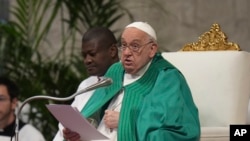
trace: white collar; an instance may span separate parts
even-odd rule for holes
[[[129,84],[137,80],[142,76],[143,76],[145,72],[146,72],[150,65],[152,61],[153,60],[150,61],[142,68],[135,74],[133,74],[125,73],[124,78],[123,84],[124,86]]]

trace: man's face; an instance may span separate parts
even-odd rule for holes
[[[130,74],[135,74],[149,62],[154,56],[157,50],[157,46],[149,37],[146,33],[136,28],[131,27],[125,29],[122,35],[121,42],[121,46],[123,46],[123,48],[121,52],[121,60],[126,72]],[[133,51],[133,47],[138,47],[138,49],[137,51]]]
[[[89,75],[102,76],[105,74],[107,70],[112,64],[113,63],[112,56],[114,56],[114,53],[111,52],[113,51],[110,46],[108,49],[107,47],[102,47],[101,44],[99,44],[97,40],[93,40],[83,43],[82,44],[82,51],[83,61],[87,71]],[[111,46],[113,45],[109,45]]]
[[[1,124],[6,124],[6,122],[9,122],[10,117],[14,115],[14,111],[17,103],[17,101],[15,98],[12,102],[11,100],[7,90],[7,87],[5,85],[1,85],[0,83],[0,124],[3,125]]]

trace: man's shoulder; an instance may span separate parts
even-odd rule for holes
[[[32,134],[32,138],[36,139],[33,141],[37,140],[41,141],[45,141],[45,140],[41,132],[36,128],[32,125],[30,124],[25,124],[24,126],[19,132],[20,140],[22,137],[25,138],[29,139],[31,138],[30,134],[31,136]]]
[[[121,62],[120,61],[115,63],[111,66],[110,67],[107,72],[117,71],[118,70],[122,70],[123,68],[123,66]]]
[[[152,63],[157,70],[158,68],[158,71],[175,71],[179,73],[180,72],[179,69],[166,59],[164,58],[163,57],[161,53],[157,53],[154,58],[153,61],[153,63]]]
[[[108,77],[120,74],[123,70],[124,70],[121,62],[116,62],[118,63],[115,63],[111,66],[110,67],[106,73],[105,76],[109,76]]]
[[[90,85],[95,84],[93,83],[97,82],[98,79],[97,76],[90,76],[86,78],[87,79],[82,80],[78,87],[78,89],[82,87],[88,87]]]
[[[123,66],[122,65],[121,61],[115,63],[112,65],[111,65],[109,69],[113,69],[119,67]]]
[[[82,83],[86,83],[90,82],[95,81],[98,79],[97,76],[90,76],[88,77],[83,80],[82,80],[80,84]]]
[[[20,128],[20,132],[23,131],[27,131],[33,133],[37,133],[37,131],[40,135],[40,132],[37,128],[30,124],[25,124],[21,130]]]
[[[8,136],[6,136],[0,135],[0,141],[10,141],[10,137]]]

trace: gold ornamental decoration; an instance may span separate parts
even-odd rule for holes
[[[213,24],[209,32],[205,32],[204,34],[200,36],[198,42],[194,43],[190,43],[185,45],[181,50],[182,51],[212,51],[229,50],[234,50],[239,51],[241,50],[239,46],[235,43],[229,42],[228,43],[226,35],[222,32],[219,25],[217,24]]]

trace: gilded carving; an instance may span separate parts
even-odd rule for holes
[[[198,42],[194,43],[190,43],[185,45],[181,50],[182,51],[211,51],[228,50],[235,50],[239,51],[240,49],[240,48],[236,43],[228,42],[227,39],[226,35],[222,32],[219,25],[217,24],[213,24],[209,32],[205,32],[204,34],[200,36]]]

